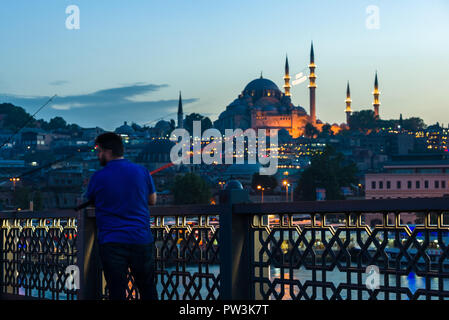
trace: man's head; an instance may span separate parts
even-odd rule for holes
[[[97,148],[97,155],[101,166],[105,166],[109,161],[116,159],[122,158],[124,153],[124,148],[122,140],[120,136],[112,132],[107,132],[100,135],[95,139],[95,143]]]

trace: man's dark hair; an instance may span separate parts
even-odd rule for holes
[[[95,140],[95,144],[100,146],[103,149],[108,149],[112,151],[112,155],[114,156],[119,157],[123,156],[124,152],[124,146],[122,140],[122,138],[118,135],[112,132],[107,132],[98,136]]]

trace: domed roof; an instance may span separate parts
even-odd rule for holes
[[[125,135],[133,134],[135,131],[132,127],[128,125],[126,121],[125,121],[123,125],[115,129],[115,133],[120,134],[127,134]]]
[[[280,105],[280,101],[277,99],[273,97],[262,97],[262,98],[256,101],[255,104],[257,106],[263,106],[261,107],[268,106],[278,106]]]
[[[156,124],[155,126],[156,128],[165,130],[170,128],[170,122],[165,120],[159,120]]]
[[[240,181],[236,180],[232,180],[228,182],[225,187],[226,190],[236,189],[243,190],[243,187]]]
[[[139,162],[147,161],[154,162],[170,162],[170,154],[171,148],[176,144],[168,139],[154,139],[148,143],[145,147],[139,154],[136,160]]]
[[[271,90],[280,91],[277,85],[272,81],[261,77],[261,78],[256,79],[247,84],[243,92],[250,92],[253,90],[257,91],[262,90]]]

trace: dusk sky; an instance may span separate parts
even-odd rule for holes
[[[449,119],[449,0],[352,0],[282,1],[242,0],[238,1],[188,0],[155,1],[143,0],[38,0],[2,0],[0,14],[0,103],[9,102],[23,107],[32,114],[52,95],[59,96],[36,117],[48,120],[55,116],[62,116],[70,123],[76,123],[84,127],[98,126],[111,131],[126,121],[154,125],[157,119],[176,119],[178,95],[182,90],[185,113],[197,112],[210,117],[212,121],[236,98],[248,82],[259,77],[262,70],[264,77],[272,80],[282,89],[285,57],[288,53],[291,76],[305,69],[309,60],[310,42],[314,42],[317,80],[317,117],[324,122],[341,123],[345,121],[345,105],[346,83],[350,81],[354,111],[372,108],[374,73],[378,71],[381,95],[380,117],[384,119],[419,116],[429,125],[438,121],[447,127]],[[292,102],[309,110],[307,82],[292,88]],[[66,7],[76,4],[80,11],[80,29],[66,29]],[[369,29],[367,25],[369,5],[379,8],[379,29]]]

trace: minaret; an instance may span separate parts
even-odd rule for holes
[[[285,69],[285,74],[284,79],[285,83],[284,88],[285,96],[291,96],[290,89],[291,88],[290,84],[289,67],[288,60],[288,56],[286,56]]]
[[[374,86],[374,92],[373,90],[374,100],[373,104],[374,110],[374,114],[375,118],[379,117],[379,108],[380,104],[379,99],[380,92],[379,91],[377,71],[376,72]]]
[[[351,102],[352,102],[350,94],[350,91],[349,80],[347,84],[346,101],[345,99],[346,105],[346,111],[345,109],[346,115],[346,124],[349,125],[349,122],[352,111],[351,108]]]
[[[178,114],[177,112],[178,120],[177,118],[178,123],[177,124],[177,128],[183,128],[183,113],[182,102],[181,91],[180,91],[179,95],[178,110]]]
[[[316,66],[314,60],[314,52],[313,43],[312,41],[311,47],[310,58],[310,62],[309,67],[310,71],[309,80],[310,80],[309,84],[310,102],[310,116],[311,122],[314,126],[316,123],[316,98],[315,93],[316,85],[315,81],[316,79],[315,70]]]

